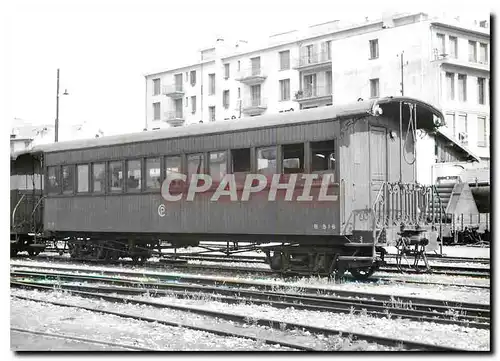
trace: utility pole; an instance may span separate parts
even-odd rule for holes
[[[57,89],[56,106],[56,110],[55,129],[55,140],[56,144],[58,142],[59,122],[59,83],[60,73],[60,69],[57,69]],[[67,88],[63,94],[64,95],[68,95]]]
[[[403,51],[397,56],[400,56],[401,60],[400,71],[401,83],[400,81],[401,89],[401,95],[404,96],[404,66],[406,65],[404,62],[404,51]]]
[[[55,129],[55,141],[57,144],[58,140],[59,122],[59,81],[60,69],[57,69],[57,89],[56,106],[56,110]]]

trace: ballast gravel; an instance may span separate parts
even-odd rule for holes
[[[99,340],[160,350],[249,350],[262,351],[281,350],[285,351],[291,349],[277,345],[267,345],[261,340],[268,338],[295,343],[321,351],[398,351],[399,347],[389,347],[363,341],[353,341],[347,336],[334,336],[312,335],[301,330],[277,330],[270,327],[253,324],[250,316],[246,325],[178,310],[153,308],[152,306],[116,303],[100,300],[83,298],[59,291],[43,292],[29,290],[13,289],[11,295],[11,326],[39,331],[59,333],[74,336],[91,335]],[[256,337],[257,341],[241,338],[216,336],[210,333],[133,320],[79,309],[19,299],[15,295],[57,302],[154,318],[191,325],[209,327]]]

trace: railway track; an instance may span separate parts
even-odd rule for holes
[[[160,258],[160,263],[167,264],[172,267],[194,269],[202,269],[224,271],[241,272],[282,275],[281,273],[268,268],[242,267],[225,266],[216,264],[198,264],[188,263],[189,260],[198,260],[198,257],[186,258]],[[490,269],[478,267],[456,267],[436,265],[431,267],[431,274],[440,275],[444,275],[459,276],[475,278],[490,278]],[[109,261],[91,260],[83,260],[64,258],[56,258],[48,256],[37,256],[37,258],[53,260],[57,262],[74,262],[81,261],[89,263],[102,264],[126,264],[131,262],[127,260]],[[388,273],[402,273],[398,268],[396,264],[387,264],[379,270]],[[401,265],[405,273],[412,274],[423,274],[425,270],[422,267],[421,272],[407,266]],[[218,258],[209,258],[200,259],[216,263]],[[307,274],[293,273],[284,276],[303,276]],[[158,267],[158,264],[151,262],[146,262],[148,266]],[[240,262],[226,259],[223,263],[228,262]],[[264,263],[260,261],[256,263]]]
[[[324,295],[318,295],[318,289],[308,290],[304,293],[279,292],[267,289],[260,284],[260,290],[252,290],[256,285],[251,283],[223,282],[216,280],[198,279],[194,277],[166,278],[157,275],[155,282],[139,279],[145,274],[135,273],[136,279],[124,279],[115,276],[135,276],[129,272],[120,274],[114,273],[112,277],[64,272],[13,270],[11,274],[11,279],[22,281],[13,284],[19,286],[28,280],[29,285],[46,286],[46,280],[55,280],[57,287],[72,290],[97,291],[109,293],[121,293],[137,295],[154,292],[156,296],[164,296],[173,294],[177,297],[187,297],[196,293],[217,294],[217,299],[229,303],[238,303],[245,301],[256,304],[268,304],[274,307],[283,308],[291,307],[308,310],[341,313],[355,313],[366,312],[375,317],[388,317],[388,315],[419,321],[425,321],[488,329],[490,313],[488,306],[477,304],[462,304],[429,299],[402,297],[389,297],[382,295],[333,290]],[[98,283],[102,286],[75,285],[68,282],[84,282],[88,284]],[[42,278],[44,282],[32,281]],[[118,287],[108,287],[108,285],[118,285]],[[152,275],[147,275],[149,280]]]
[[[287,322],[286,325],[278,320],[272,319],[259,318],[251,320],[254,324],[283,330],[300,329],[315,334],[321,334],[325,336],[336,336],[349,334],[355,340],[362,340],[392,347],[396,347],[411,350],[440,351],[465,351],[458,349],[439,345],[422,343],[358,333],[349,332],[349,333],[334,329],[317,327]],[[180,310],[240,323],[244,323],[249,322],[247,316],[228,312],[222,312],[186,306],[159,303],[150,301],[139,300],[132,298],[119,295],[111,295],[101,292],[91,292],[83,291],[61,287],[68,292],[76,296],[88,298],[96,298],[112,302],[116,302],[140,305],[146,305],[158,308],[167,308]],[[167,324],[171,326],[184,327],[201,330],[218,334],[223,334],[229,336],[228,332],[220,329],[206,328],[202,328],[188,324],[182,324],[169,322],[162,320],[110,311],[56,302],[49,301],[16,295],[17,298],[39,302],[49,303],[65,307],[76,307],[96,312],[116,315],[122,317],[132,318],[150,322],[157,322],[161,324]],[[267,343],[277,344],[294,349],[312,351],[310,347],[274,339],[263,339]],[[32,284],[25,282],[11,282],[11,286],[36,289],[41,290],[54,290],[51,286],[36,284]],[[242,335],[235,335],[233,331],[230,336],[244,337],[249,338],[248,334]],[[258,338],[262,341],[262,336]]]

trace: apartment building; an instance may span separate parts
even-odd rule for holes
[[[444,139],[477,159],[489,161],[490,107],[489,91],[490,77],[490,34],[487,20],[469,24],[454,19],[438,18],[422,13],[410,14],[388,15],[373,21],[368,20],[358,24],[346,24],[336,21],[311,26],[304,32],[293,31],[269,37],[266,46],[252,46],[238,42],[235,47],[220,38],[214,47],[201,52],[200,62],[186,67],[146,75],[146,128],[151,129],[213,121],[229,121],[244,117],[305,109],[391,95],[403,95],[423,99],[441,108],[446,115],[447,125],[440,130],[440,134],[419,134],[417,153],[422,161],[418,169],[424,183],[430,183],[429,163],[449,161],[439,149]]]

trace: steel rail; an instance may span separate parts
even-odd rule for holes
[[[59,289],[92,292],[113,293],[129,295],[140,295],[147,294],[154,297],[174,295],[179,298],[187,298],[192,295],[202,293],[214,295],[216,301],[236,304],[245,301],[259,305],[267,305],[277,308],[290,308],[313,311],[353,314],[365,312],[373,317],[386,318],[398,317],[420,322],[430,322],[444,324],[450,324],[479,329],[490,329],[489,316],[481,316],[490,313],[481,310],[460,308],[455,310],[458,314],[446,314],[448,307],[433,307],[432,311],[429,307],[418,305],[410,305],[409,308],[397,307],[372,300],[365,301],[345,298],[310,297],[301,295],[271,294],[263,292],[220,289],[216,289],[199,286],[195,288],[179,285],[172,287],[159,284],[141,284],[131,281],[119,281],[120,284],[141,286],[143,287],[110,287],[63,284],[52,284]],[[48,286],[48,284],[23,280],[22,283],[33,285]],[[166,289],[178,289],[167,293]],[[90,282],[103,282],[95,279]],[[153,287],[155,286],[159,288],[145,288],[146,286]],[[109,283],[116,283],[114,279]]]
[[[278,320],[262,318],[254,319],[255,324],[283,330],[284,329],[299,329],[313,333],[328,336],[350,335],[356,340],[362,340],[392,347],[401,347],[412,350],[440,351],[453,352],[463,352],[468,350],[433,344],[422,343],[405,340],[344,331],[288,322],[284,324]],[[248,316],[225,312],[221,312],[187,306],[164,304],[148,301],[140,301],[132,298],[113,296],[100,293],[93,293],[80,291],[68,290],[66,291],[82,297],[98,298],[114,302],[123,302],[140,305],[146,305],[158,308],[167,308],[190,312],[198,314],[220,318],[241,323],[247,323]],[[61,303],[43,300],[32,299],[30,300],[54,304],[66,307],[75,307],[76,306]],[[92,309],[90,311],[112,314],[124,317],[131,317],[117,312]],[[141,316],[132,316],[135,318],[152,322],[162,323],[167,321],[153,319]],[[298,345],[292,346],[288,343],[286,347],[306,349],[304,346]],[[51,287],[41,286],[33,286],[33,288],[51,290]],[[273,343],[278,343],[285,346],[287,343],[275,340],[272,340]],[[31,299],[24,296],[14,296],[23,299]],[[89,307],[76,307],[89,310]],[[307,350],[312,350],[308,346]],[[172,321],[171,324],[177,324]],[[271,340],[266,339],[266,342]]]
[[[120,312],[104,310],[96,308],[59,302],[45,300],[17,295],[12,295],[12,297],[25,300],[56,305],[56,306],[77,308],[97,313],[113,315],[115,316],[143,321],[160,324],[173,327],[180,327],[197,331],[206,332],[226,337],[236,337],[255,340],[256,341],[263,341],[267,344],[276,344],[295,349],[306,351],[319,351],[313,348],[289,342],[243,334],[236,332],[231,332],[213,328],[207,327],[196,326],[185,323],[168,321],[149,317],[128,314]],[[73,293],[85,298],[98,298],[117,302],[141,304],[148,304],[147,302],[143,302],[128,298],[109,296],[104,294],[67,290],[68,292]],[[33,286],[32,288],[46,290],[50,290],[53,288],[42,286]],[[148,305],[154,305],[152,303]],[[156,307],[159,307],[159,303]]]
[[[132,271],[100,270],[89,270],[77,268],[68,268],[64,267],[57,270],[71,272],[93,272],[102,275],[149,278],[151,279],[173,281],[174,285],[180,282],[195,284],[199,284],[211,286],[220,286],[246,288],[253,288],[261,290],[268,290],[276,293],[276,289],[287,285],[274,285],[246,280],[239,281],[214,277],[209,278],[186,275],[177,275]],[[350,291],[338,289],[330,289],[318,287],[287,286],[291,288],[299,288],[306,291],[310,297],[319,297],[318,294],[330,293],[339,296],[346,297],[365,298],[388,302],[392,302],[395,300],[408,304],[420,304],[430,306],[443,305],[452,308],[462,308],[479,309],[484,311],[488,311],[490,307],[489,305],[474,303],[415,297],[364,292]],[[35,269],[53,270],[58,268],[51,266],[33,266],[13,266]],[[72,277],[85,275],[77,275],[69,273],[55,272],[49,272],[53,276],[65,276]],[[17,270],[16,272],[23,272],[27,275],[40,273],[36,271]],[[91,279],[96,279],[96,275],[86,275]]]
[[[87,343],[116,347],[137,351],[160,351],[157,350],[145,348],[129,345],[125,345],[109,342],[100,341],[96,340],[91,340],[79,337],[60,334],[50,333],[38,331],[23,329],[14,327],[10,327],[10,330],[22,333],[26,333],[43,336],[57,338],[65,339]]]

